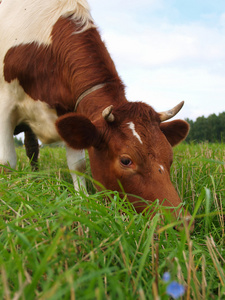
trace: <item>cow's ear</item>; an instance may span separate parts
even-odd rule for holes
[[[173,120],[175,121],[161,123],[160,126],[161,131],[162,131],[171,145],[174,146],[178,144],[183,140],[185,139],[189,131],[189,125],[186,121],[180,120]]]
[[[99,134],[97,129],[93,123],[87,118],[82,115],[80,115],[76,113],[69,113],[67,114],[62,116],[57,119],[56,123],[56,127],[58,132],[61,137],[68,145],[69,146],[74,149],[86,149],[92,146],[95,146],[96,142],[99,138]]]

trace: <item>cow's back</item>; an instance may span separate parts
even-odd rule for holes
[[[1,74],[2,72],[2,64],[6,53],[10,48],[15,46],[34,42],[47,45],[51,43],[51,32],[54,25],[61,16],[69,17],[70,16],[78,20],[82,20],[85,29],[92,26],[92,19],[89,12],[89,8],[86,0],[31,0],[3,0],[0,6],[0,35],[1,47],[0,51],[1,65]]]
[[[8,71],[6,60],[7,54],[12,52],[12,49],[24,49],[29,48],[29,45],[38,45],[43,49],[48,48],[51,44],[51,35],[54,25],[61,16],[68,17],[81,22],[83,31],[94,25],[91,18],[88,5],[85,0],[22,0],[3,0],[0,6],[0,42],[1,46],[0,51],[0,103],[1,107],[0,116],[2,118],[10,119],[10,124],[13,128],[9,130],[14,131],[15,126],[22,122],[26,122],[32,129],[43,143],[49,143],[60,140],[54,124],[57,117],[56,111],[48,106],[43,100],[34,99],[25,92],[18,79],[7,79],[6,75]],[[10,71],[12,75],[14,69],[19,74],[20,63],[27,60],[27,51],[19,52],[19,56],[13,59],[16,62],[10,65]],[[34,69],[32,62],[32,50],[29,54],[29,68]],[[39,83],[32,83],[35,86]],[[29,78],[29,73],[26,77]],[[5,127],[9,126],[6,123]],[[35,61],[35,54],[33,58]]]

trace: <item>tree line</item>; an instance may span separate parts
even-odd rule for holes
[[[219,142],[221,143],[225,143],[225,112],[218,114],[218,116],[214,114],[209,115],[207,118],[203,116],[198,118],[194,121],[187,119],[186,120],[190,125],[190,130],[189,134],[186,139],[187,142],[204,142],[206,141],[210,143],[215,143]]]

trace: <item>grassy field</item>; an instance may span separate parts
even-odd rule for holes
[[[180,233],[173,228],[179,221],[171,224],[169,213],[161,208],[152,219],[146,216],[136,214],[131,206],[119,197],[117,193],[95,193],[89,179],[89,197],[82,192],[74,191],[71,178],[66,168],[65,150],[60,148],[42,148],[40,155],[40,173],[31,173],[24,149],[18,149],[18,158],[17,171],[0,175],[0,299],[8,299],[117,299],[225,299],[225,171],[225,145],[213,144],[190,145],[182,144],[176,148],[171,178],[183,201],[195,220],[195,229],[191,234],[186,225]],[[184,296],[175,295],[171,298],[168,294],[173,287],[175,293],[178,284],[185,289]],[[170,273],[168,283],[162,275]]]

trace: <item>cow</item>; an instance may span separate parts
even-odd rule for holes
[[[0,7],[0,163],[15,168],[16,164],[16,156],[13,140],[13,134],[16,127],[26,124],[41,141],[46,144],[63,140],[66,148],[68,166],[70,170],[76,190],[85,185],[85,179],[77,174],[85,171],[85,148],[88,151],[93,178],[101,183],[101,187],[127,193],[129,199],[138,213],[143,211],[150,203],[157,199],[160,203],[173,209],[181,206],[181,200],[170,179],[170,169],[173,159],[172,147],[184,140],[188,133],[189,127],[188,123],[182,120],[176,120],[165,122],[174,116],[183,107],[183,101],[173,109],[163,112],[157,112],[150,106],[142,102],[129,102],[126,97],[124,84],[120,77],[91,15],[88,3],[84,0],[3,0]]]
[[[17,135],[23,132],[24,134],[24,143],[26,151],[26,154],[30,161],[30,164],[33,171],[37,171],[39,170],[38,166],[39,146],[38,140],[36,136],[31,129],[27,124],[20,124],[15,128],[14,133],[14,135]]]

